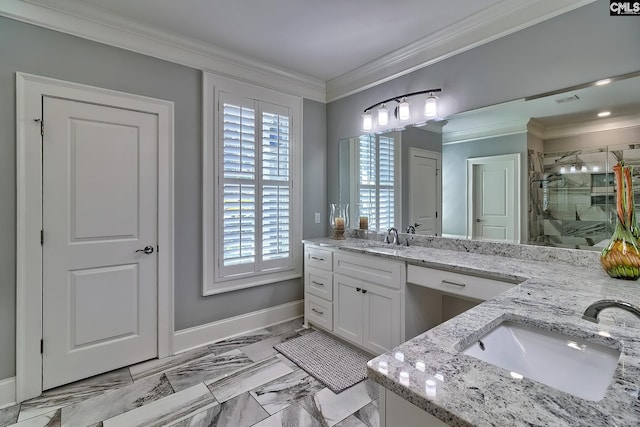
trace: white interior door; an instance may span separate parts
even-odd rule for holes
[[[519,183],[517,170],[519,163],[511,154],[506,156],[497,156],[479,159],[470,159],[469,172],[471,179],[470,183],[471,191],[469,201],[470,227],[473,238],[495,240],[518,241],[520,232],[518,225],[519,214],[518,210],[519,204]]]
[[[157,209],[158,119],[156,115],[56,98],[43,97],[43,120],[45,127],[43,142],[43,376],[43,390],[157,356],[157,257],[158,213]]]
[[[440,221],[438,217],[440,194],[439,159],[436,153],[432,153],[427,151],[412,148],[410,151],[410,168],[409,173],[410,177],[409,188],[409,222],[408,226],[417,223],[421,225],[416,228],[416,234],[435,235],[440,235]]]

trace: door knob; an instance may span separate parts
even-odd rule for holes
[[[476,218],[476,222],[480,223],[480,222],[484,221],[478,218],[477,220]]]
[[[155,251],[154,250],[153,246],[148,245],[143,249],[139,249],[135,251],[136,253],[139,252],[143,252],[146,254],[151,254]]]

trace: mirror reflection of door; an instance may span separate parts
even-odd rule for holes
[[[420,224],[416,228],[416,234],[431,235],[441,235],[441,221],[439,214],[441,199],[441,176],[440,172],[441,154],[412,147],[409,153],[410,157],[409,164],[409,225]]]
[[[496,156],[468,159],[468,237],[476,239],[483,239],[516,242],[520,241],[519,213],[520,197],[519,171],[520,159],[520,154],[509,154]]]

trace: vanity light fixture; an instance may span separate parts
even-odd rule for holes
[[[410,106],[408,102],[404,96],[398,106],[398,119],[402,121],[407,121],[409,120],[411,116],[410,111]]]
[[[599,167],[598,165],[594,165],[592,168],[592,171],[597,172],[599,171]]]
[[[390,116],[387,104],[395,100],[397,104],[393,110],[394,117],[401,122],[409,122],[412,118],[411,105],[408,99],[420,95],[428,94],[428,96],[424,101],[424,116],[427,120],[437,118],[438,116],[438,97],[434,95],[443,90],[439,88],[435,88],[406,94],[390,98],[376,103],[365,109],[362,118],[362,129],[367,132],[373,130],[374,124],[372,112],[375,107],[380,106],[377,110],[376,117],[376,125],[380,127],[384,127],[388,125],[390,121]]]
[[[560,173],[563,174],[566,172],[566,168],[564,166],[560,168]]]
[[[584,164],[581,168],[581,172],[587,172],[588,170],[587,166],[585,165]]]
[[[364,131],[368,131],[372,130],[373,124],[373,119],[371,114],[370,111],[364,111],[366,112],[362,115],[363,123],[362,128]]]
[[[611,112],[609,111],[603,111],[599,113],[598,112],[598,117],[606,117],[611,115]]]
[[[576,166],[574,165],[573,164],[570,168],[570,172],[575,173],[576,171]]]
[[[389,116],[389,112],[387,108],[385,103],[384,102],[378,110],[378,124],[382,126],[386,126],[388,123]]]
[[[425,117],[428,118],[433,118],[437,117],[438,112],[437,109],[437,98],[432,91],[430,94],[427,98],[425,102]]]

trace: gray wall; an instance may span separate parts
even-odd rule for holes
[[[304,99],[304,115],[303,120],[304,124],[303,135],[304,144],[303,161],[304,180],[303,195],[303,238],[310,238],[327,236],[328,220],[327,216],[328,206],[326,194],[326,107],[323,103]],[[320,213],[321,220],[319,224],[315,224],[314,217],[315,212]]]
[[[527,215],[528,209],[527,150],[527,133],[518,134],[454,144],[447,144],[442,147],[442,167],[443,171],[442,180],[443,205],[442,220],[443,234],[466,235],[467,185],[467,159],[472,158],[497,155],[520,153],[521,183],[521,237],[523,242],[527,242],[528,228]]]
[[[202,113],[201,72],[194,69],[0,17],[0,201],[0,329],[0,379],[15,376],[15,240],[16,236],[15,205],[16,196],[15,135],[15,71],[34,74],[173,101],[175,105],[175,325],[178,330],[301,299],[303,294],[301,281],[296,280],[207,297],[202,297],[202,274],[201,121]],[[312,211],[325,212],[319,208],[325,207],[325,109],[322,103],[304,101],[304,137],[309,139],[304,148],[304,192],[315,196],[304,200],[304,237],[322,236],[325,230],[308,222]]]
[[[588,5],[457,55],[440,62],[356,94],[330,103],[327,107],[327,166],[327,197],[334,200],[338,190],[337,176],[333,168],[338,139],[361,134],[361,115],[364,108],[381,100],[402,94],[434,87],[442,87],[440,112],[444,117],[455,113],[596,80],[603,77],[623,74],[640,70],[640,50],[637,45],[640,38],[640,21],[637,16],[609,16],[608,1],[600,0]]]

